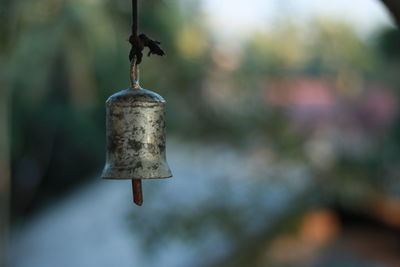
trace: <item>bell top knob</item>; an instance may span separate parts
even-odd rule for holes
[[[152,103],[165,104],[166,102],[163,97],[152,91],[141,88],[139,89],[129,89],[123,90],[114,94],[107,99],[106,104],[107,106],[112,105],[133,106],[144,103]]]

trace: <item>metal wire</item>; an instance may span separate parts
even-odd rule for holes
[[[134,56],[131,61],[130,72],[131,88],[134,89],[140,89],[139,80],[139,72],[138,67],[137,60],[136,56]],[[132,23],[131,34],[131,38],[134,38],[134,40],[137,40],[138,36],[138,5],[137,0],[132,0]]]

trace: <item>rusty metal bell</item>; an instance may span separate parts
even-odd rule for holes
[[[138,81],[138,72],[136,64],[133,70],[131,88],[116,93],[109,97],[106,103],[106,124],[107,146],[106,162],[101,177],[105,179],[132,179],[135,203],[141,205],[142,200],[137,198],[141,198],[141,187],[140,179],[152,179],[167,178],[173,176],[166,160],[166,156],[165,109],[166,101],[159,95],[154,92],[140,88]]]

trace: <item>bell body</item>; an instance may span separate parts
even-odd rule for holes
[[[101,177],[107,179],[144,179],[167,178],[172,176],[171,172],[166,160],[165,116],[165,100],[159,95],[151,91],[139,88],[141,89],[129,89],[123,90],[109,97],[106,103],[107,152],[106,159],[106,163],[103,171]]]

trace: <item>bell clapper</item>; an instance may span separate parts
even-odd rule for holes
[[[132,179],[132,183],[133,199],[134,203],[138,205],[139,206],[141,206],[143,203],[142,186],[141,179]]]

